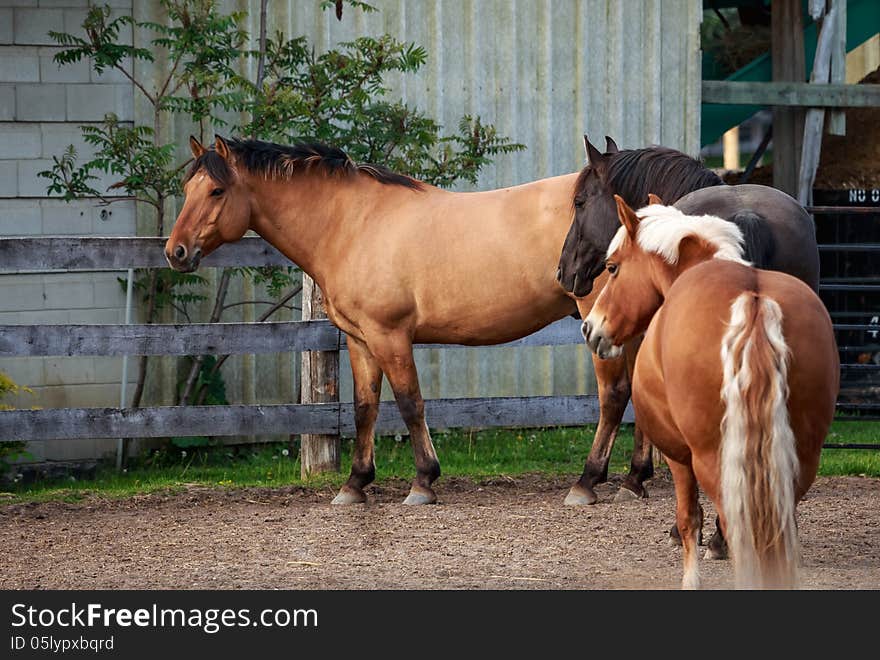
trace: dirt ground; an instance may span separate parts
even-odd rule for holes
[[[464,479],[444,478],[438,483],[439,505],[413,508],[400,505],[408,486],[402,482],[371,488],[372,502],[365,506],[331,507],[332,491],[295,488],[230,490],[193,487],[183,493],[77,503],[8,504],[0,508],[0,589],[216,589],[676,589],[681,576],[680,549],[669,546],[667,535],[674,513],[673,487],[665,473],[651,482],[649,499],[621,504],[612,503],[615,483],[599,486],[600,502],[591,508],[570,508],[562,505],[569,479],[528,476],[475,483]],[[880,580],[880,479],[850,478],[819,478],[799,508],[799,525],[804,554],[803,587],[810,589],[879,589]],[[733,571],[728,561],[705,560],[700,564],[705,588],[731,588]],[[707,539],[714,524],[714,511],[707,502]]]

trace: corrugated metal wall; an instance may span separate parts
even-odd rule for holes
[[[699,153],[700,88],[699,29],[703,4],[696,0],[370,0],[381,11],[369,14],[347,7],[340,23],[331,11],[320,12],[318,0],[290,0],[269,2],[269,33],[281,30],[288,36],[307,34],[319,50],[363,34],[387,34],[425,46],[429,61],[418,74],[391,78],[395,93],[454,130],[462,114],[472,114],[496,125],[500,133],[528,146],[525,152],[501,157],[483,171],[477,189],[502,187],[574,171],[583,165],[582,133],[587,132],[598,145],[608,133],[624,148],[657,143]],[[418,356],[424,396],[571,394],[595,391],[590,359],[582,346],[553,348],[427,350]],[[260,356],[237,359],[226,371],[231,400],[245,403],[289,400],[297,371],[289,357]],[[247,10],[249,32],[258,35],[259,0],[226,2],[227,9]],[[343,397],[350,397],[350,375],[343,364]],[[157,10],[152,3],[137,3],[148,18]],[[179,143],[184,144],[190,127],[179,126]],[[173,386],[173,377],[166,371],[162,388]],[[242,319],[251,320],[254,314],[246,312]]]

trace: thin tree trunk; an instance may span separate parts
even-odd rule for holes
[[[302,286],[298,286],[290,291],[257,319],[257,323],[266,321],[277,311],[302,290]],[[219,357],[209,373],[209,379],[217,374],[222,366],[231,355],[226,354]],[[198,391],[196,398],[195,405],[202,405],[207,395],[207,385],[203,384]]]
[[[206,357],[205,355],[194,356],[191,366],[183,391],[179,399],[179,405],[189,405],[192,400],[199,373],[200,373]],[[231,269],[224,269],[222,274],[209,323],[214,323],[218,322],[222,313],[231,277]]]
[[[158,287],[158,270],[152,269],[150,273],[150,282],[147,293],[147,309],[145,323],[150,325],[155,321],[157,291]],[[144,393],[148,362],[148,356],[141,356],[139,362],[137,384],[132,399],[132,408],[139,408]],[[162,236],[164,229],[164,197],[158,196],[156,207],[157,211],[156,236]]]

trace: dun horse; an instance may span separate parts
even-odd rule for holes
[[[763,268],[785,272],[800,278],[816,291],[819,278],[819,259],[812,219],[793,198],[773,188],[753,185],[728,186],[714,173],[686,154],[665,147],[619,150],[613,140],[607,138],[606,153],[599,152],[584,136],[589,165],[582,170],[574,189],[575,218],[566,238],[559,261],[558,280],[565,290],[577,297],[582,318],[587,316],[594,300],[593,280],[603,272],[606,250],[619,225],[614,197],[617,193],[630,205],[637,208],[645,206],[649,190],[690,215],[712,214],[736,224],[744,233],[746,258]],[[625,359],[610,360],[596,365],[601,407],[600,421],[583,473],[566,498],[568,504],[590,504],[596,501],[594,486],[606,480],[613,443],[631,393],[631,385],[626,373],[632,369],[638,344],[636,339],[627,346]],[[617,499],[647,496],[643,483],[653,475],[650,444],[643,442],[639,423],[636,419],[635,441],[630,470],[618,492]],[[712,543],[718,557],[724,556],[723,540],[716,534]]]
[[[356,440],[350,476],[334,502],[353,503],[365,501],[364,487],[374,479],[374,427],[378,412],[381,378],[387,376],[410,435],[417,471],[406,504],[434,503],[436,496],[432,486],[441,469],[427,428],[412,347],[414,342],[483,345],[506,342],[529,334],[554,321],[576,312],[576,304],[555,281],[556,263],[572,218],[571,196],[577,173],[545,179],[511,188],[475,193],[451,193],[378,167],[355,164],[340,150],[322,145],[282,146],[258,141],[218,140],[210,150],[191,138],[190,145],[195,159],[185,183],[186,200],[166,245],[168,264],[179,270],[194,270],[203,256],[253,230],[297,264],[320,285],[329,319],[346,334],[354,381]]]
[[[601,358],[619,355],[625,342],[645,332],[634,370],[633,404],[644,434],[665,454],[675,482],[678,529],[683,542],[684,588],[699,588],[697,549],[702,513],[697,496],[699,483],[715,505],[733,557],[738,587],[796,587],[799,557],[795,507],[815,479],[822,445],[832,419],[839,386],[839,361],[830,318],[816,293],[801,281],[786,274],[758,269],[743,260],[743,234],[736,225],[712,216],[691,217],[651,196],[651,205],[636,213],[619,197],[614,196],[621,225],[607,251],[606,269],[610,277],[583,325],[585,340]]]

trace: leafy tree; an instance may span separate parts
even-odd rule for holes
[[[4,480],[7,472],[16,459],[29,456],[25,448],[27,442],[21,441],[3,439],[0,443],[0,481]],[[32,394],[33,392],[29,387],[19,385],[12,380],[7,374],[0,372],[0,410],[12,410],[14,407],[2,401],[5,397],[17,395],[22,392]]]
[[[361,37],[319,54],[305,37],[265,36],[265,0],[262,8],[259,47],[247,50],[248,35],[240,28],[244,13],[222,14],[213,0],[161,0],[169,19],[164,24],[134,21],[129,15],[112,19],[109,8],[93,7],[82,25],[86,36],[49,33],[64,49],[54,57],[61,65],[89,58],[95,70],[115,69],[123,72],[153,108],[153,126],[127,126],[109,114],[101,127],[83,128],[84,139],[97,150],[93,159],[79,165],[73,147],[54,159],[53,168],[40,174],[50,179],[49,191],[65,198],[97,197],[110,204],[118,199],[93,188],[98,172],[120,177],[111,187],[155,210],[157,236],[164,235],[167,203],[180,193],[180,177],[187,163],[174,162],[175,144],[164,141],[163,120],[173,114],[188,117],[196,126],[203,142],[209,129],[276,142],[322,141],[342,148],[358,161],[380,164],[439,186],[451,186],[460,181],[475,183],[482,168],[498,155],[523,149],[477,117],[464,116],[452,134],[427,115],[391,97],[385,78],[390,72],[416,74],[428,57],[424,48],[389,36]],[[151,324],[162,306],[174,306],[187,321],[191,320],[190,304],[206,301],[206,281],[200,276],[152,269],[137,281],[146,306],[146,322]],[[287,271],[275,268],[226,269],[219,280],[209,321],[217,322],[227,308],[255,301],[226,303],[231,277],[243,276],[265,285],[274,302],[259,320],[267,320],[298,293]],[[179,394],[179,403],[201,403],[218,391],[218,372],[227,357],[194,356]],[[127,60],[154,62],[161,51],[167,64],[155,88],[132,75],[126,67]],[[127,24],[152,33],[151,49],[118,44],[120,29]],[[141,404],[147,357],[141,359],[133,406]],[[343,1],[323,0],[320,8],[334,10],[341,21]],[[248,59],[257,61],[257,80],[243,76]],[[376,11],[371,5],[355,0],[345,0],[355,10]],[[237,123],[229,123],[224,117],[237,117]]]
[[[84,140],[95,148],[95,157],[79,166],[72,145],[62,156],[53,158],[53,168],[39,174],[49,179],[49,193],[60,194],[67,200],[83,197],[97,197],[107,203],[128,199],[151,207],[155,215],[155,236],[165,234],[165,215],[174,197],[180,193],[180,177],[186,163],[174,164],[175,143],[165,141],[162,129],[164,116],[183,113],[198,125],[203,138],[208,124],[222,124],[219,111],[240,108],[242,98],[235,82],[239,77],[234,68],[246,54],[244,47],[247,35],[239,26],[244,13],[221,14],[212,0],[161,0],[168,16],[168,24],[137,22],[127,14],[112,19],[110,7],[91,7],[82,25],[84,36],[54,32],[49,35],[64,48],[54,56],[55,61],[61,65],[88,59],[97,72],[113,68],[127,77],[153,108],[152,125],[122,125],[115,115],[107,114],[102,126],[82,128]],[[180,276],[169,271],[152,269],[138,280],[138,289],[143,292],[146,306],[145,323],[153,323],[163,304],[172,304],[186,312],[186,304],[206,298],[198,290],[206,281],[200,276]],[[162,52],[168,64],[157,84],[151,87],[128,70],[134,61],[155,62],[157,52]],[[119,43],[120,31],[126,24],[152,31],[152,48],[139,48]],[[98,172],[120,177],[110,188],[123,191],[126,196],[110,197],[92,187]],[[142,355],[132,406],[139,407],[144,391],[148,358]],[[180,292],[184,286],[196,290]]]

